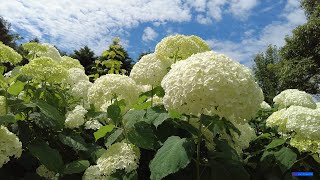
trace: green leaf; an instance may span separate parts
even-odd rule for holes
[[[285,143],[287,141],[284,139],[275,139],[273,140],[272,141],[272,142],[266,146],[266,148],[267,150],[272,149],[281,145]]]
[[[39,160],[41,164],[45,165],[49,170],[56,172],[61,172],[63,168],[64,164],[61,156],[57,150],[53,149],[47,144],[43,141],[38,141],[34,143],[33,143],[28,146],[28,148],[31,154]]]
[[[100,129],[98,131],[94,132],[94,136],[96,141],[101,138],[105,136],[107,133],[112,131],[115,126],[113,124],[109,124],[111,125],[108,125],[100,127]]]
[[[115,123],[118,123],[121,117],[121,110],[119,106],[114,104],[111,104],[113,105],[108,106],[107,111],[108,117],[112,119]]]
[[[85,160],[77,160],[65,165],[65,167],[63,171],[63,174],[69,174],[80,173],[86,170],[90,165],[89,161]]]
[[[163,178],[170,174],[174,173],[186,167],[189,163],[194,151],[194,144],[193,140],[184,138],[180,139],[182,138],[175,136],[171,136],[166,140],[164,144],[157,152],[154,158],[151,162],[149,166],[151,173],[151,177],[150,175],[151,180],[158,180]]]
[[[113,144],[118,138],[122,133],[123,131],[123,129],[118,129],[114,131],[107,139],[105,145],[107,148]]]
[[[161,124],[166,120],[170,118],[169,115],[165,109],[161,107],[153,107],[148,109],[147,108],[146,115],[147,121],[152,123],[155,127],[157,127]]]
[[[158,145],[157,141],[157,137],[155,136],[154,127],[151,125],[147,123],[142,121],[134,124],[134,127],[130,128],[127,133],[128,140],[133,144],[141,148],[147,149],[151,149],[151,150],[155,149]]]
[[[39,108],[42,113],[46,116],[50,118],[55,121],[58,126],[59,129],[62,129],[64,127],[65,117],[61,115],[59,111],[53,106],[45,102],[46,101],[39,100],[39,101],[35,103]]]
[[[130,128],[133,127],[136,122],[144,121],[144,117],[146,113],[146,111],[144,110],[130,110],[130,111],[126,113],[123,117],[123,123],[124,123],[126,128]]]
[[[227,159],[217,159],[215,160],[209,160],[211,173],[210,179],[214,179],[233,180],[235,179],[240,180],[249,180],[250,178],[250,176],[243,166],[240,161],[238,161]]]
[[[20,81],[16,81],[15,83],[11,85],[8,89],[8,93],[9,93],[16,96],[24,89],[24,83]]]
[[[64,144],[68,146],[73,148],[74,150],[81,151],[87,151],[88,149],[84,139],[79,135],[70,135],[68,136],[63,134],[59,134],[59,140]]]
[[[286,147],[283,147],[278,151],[274,153],[275,158],[280,164],[280,168],[282,172],[284,172],[292,167],[292,166],[295,162],[297,157],[297,154],[295,153],[290,149]]]
[[[270,133],[264,133],[260,135],[254,140],[265,139],[270,139],[271,135]]]
[[[15,116],[12,114],[6,114],[8,115],[0,116],[0,125],[5,124],[11,123],[15,123],[16,121]]]

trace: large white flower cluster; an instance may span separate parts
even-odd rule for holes
[[[8,130],[5,126],[0,126],[0,168],[6,163],[9,161],[11,156],[15,156],[13,157],[18,158],[21,156],[22,152],[22,143],[21,143],[16,135]]]
[[[0,63],[3,63],[8,62],[12,64],[16,64],[20,62],[21,62],[22,58],[22,56],[15,51],[15,50],[10,47],[5,45],[0,41]]]
[[[56,174],[56,173],[47,169],[46,166],[42,165],[41,165],[36,169],[36,173],[40,176],[46,179],[54,179],[54,178]]]
[[[298,89],[288,89],[281,92],[281,93],[274,97],[273,101],[275,102],[275,105],[278,105],[279,109],[285,108],[290,106],[292,105],[306,107],[314,109],[316,108],[316,104],[313,99],[311,95],[303,91],[299,91]]]
[[[66,114],[65,127],[70,128],[70,129],[77,128],[84,124],[85,122],[85,115],[87,112],[88,111],[81,106],[82,105],[77,105],[74,109]]]
[[[88,93],[88,97],[89,103],[93,104],[96,108],[100,110],[102,106],[106,103],[110,103],[112,99],[115,99],[120,100],[124,99],[126,104],[129,106],[137,100],[139,96],[140,90],[139,86],[137,86],[134,80],[133,80],[129,77],[124,75],[114,74],[109,74],[102,76],[95,81],[93,85],[89,89]]]
[[[74,68],[78,68],[83,70],[84,72],[84,67],[81,65],[79,60],[66,56],[63,56],[60,62],[59,63],[64,67],[67,69]]]
[[[193,55],[184,61],[180,61],[174,64],[168,74],[162,80],[161,85],[164,89],[165,95],[163,99],[163,103],[167,110],[173,110],[182,113],[198,115],[199,113],[211,115],[216,114],[227,119],[242,122],[255,116],[263,100],[263,94],[261,89],[255,81],[251,71],[246,67],[232,60],[224,55],[209,51],[208,52],[200,53]]]
[[[83,178],[84,180],[99,179],[109,179],[109,176],[113,174],[118,170],[123,170],[127,173],[129,173],[137,169],[138,168],[139,156],[140,158],[139,152],[134,150],[134,146],[132,144],[122,143],[114,143],[97,161],[97,165],[91,166],[85,171]]]
[[[41,51],[37,53],[38,56],[43,57],[48,57],[52,59],[57,62],[60,62],[62,59],[59,52],[53,45],[47,43],[43,43],[45,44],[41,44],[46,47],[46,51]]]
[[[6,98],[4,96],[0,96],[0,116],[6,115]]]
[[[163,78],[168,72],[169,65],[166,64],[162,61],[158,59],[154,53],[143,56],[135,65],[134,65],[131,71],[130,76],[133,80],[135,80],[137,84],[146,85],[151,85],[156,86],[160,85],[161,81]]]
[[[170,65],[175,63],[176,61],[183,60],[187,58],[193,54],[209,51],[210,49],[209,45],[203,40],[199,37],[195,36],[173,35],[175,36],[169,36],[165,38],[164,38],[156,45],[155,49],[155,53],[157,57],[170,66]]]
[[[286,109],[281,109],[273,113],[268,117],[266,121],[266,125],[270,127],[278,127],[278,131],[281,132],[286,132],[286,124],[287,122]]]
[[[86,122],[84,126],[85,126],[85,129],[89,129],[96,130],[100,129],[100,127],[104,126],[97,120],[89,120],[87,121]]]

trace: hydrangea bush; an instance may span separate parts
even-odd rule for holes
[[[196,36],[175,35],[164,38],[156,45],[155,52],[144,56],[133,67],[130,76],[115,74],[105,74],[91,83],[79,61],[67,56],[62,57],[54,46],[49,44],[29,43],[21,45],[27,53],[22,57],[30,61],[23,66],[19,66],[22,56],[10,48],[0,43],[0,63],[10,63],[17,66],[9,73],[1,66],[0,74],[0,177],[4,179],[154,179],[267,179],[266,171],[271,172],[270,176],[284,179],[290,175],[291,170],[301,169],[309,171],[319,168],[319,134],[320,110],[309,94],[298,90],[285,90],[275,97],[273,105],[264,102],[263,92],[256,82],[250,69],[224,55],[212,51],[204,40]]]

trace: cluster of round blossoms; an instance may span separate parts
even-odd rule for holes
[[[22,56],[10,47],[5,45],[0,41],[0,63],[3,63],[8,62],[12,64],[16,64],[20,62],[21,62],[22,58]]]
[[[167,110],[173,110],[181,113],[197,115],[200,114],[206,114],[211,115],[215,114],[230,120],[234,120],[240,123],[255,116],[263,100],[263,94],[261,89],[255,81],[251,71],[246,67],[221,54],[210,51],[207,52],[195,54],[183,61],[180,61],[172,65],[168,74],[162,80],[161,85],[165,91],[165,95],[163,99],[163,103]]]
[[[8,159],[12,156],[16,157],[14,158],[18,158],[21,156],[22,152],[22,144],[19,140],[17,136],[11,132],[4,126],[0,126],[0,168],[11,159]]]
[[[127,173],[129,173],[137,169],[140,155],[138,148],[136,149],[133,144],[121,143],[114,143],[97,161],[97,165],[91,166],[86,170],[83,176],[83,180],[100,179],[109,179],[110,175],[114,174],[117,170],[123,170]]]
[[[308,151],[320,153],[320,114],[320,109],[316,108],[316,104],[313,100],[310,95],[302,91],[294,90],[289,89],[284,91],[274,98],[274,101],[278,104],[281,109],[273,113],[266,121],[266,125],[272,127],[277,127],[280,133],[290,133],[291,137],[290,144],[294,147],[303,152]]]
[[[140,89],[133,80],[129,77],[124,75],[114,74],[109,74],[102,76],[95,81],[93,85],[89,88],[88,95],[88,99],[89,103],[94,105],[97,109],[101,110],[104,104],[109,104],[111,101],[116,99],[120,101],[120,100],[124,99],[126,104],[129,105],[133,103],[138,99],[140,91]]]
[[[61,61],[59,62],[60,64],[61,65],[67,69],[76,68],[82,69],[84,72],[84,67],[80,64],[79,60],[66,56],[63,56]]]
[[[36,169],[36,173],[40,176],[46,179],[54,179],[54,178],[56,174],[56,173],[47,169],[46,166],[42,165],[41,165]]]
[[[85,115],[87,112],[88,111],[81,106],[82,105],[77,105],[74,109],[66,114],[65,127],[70,128],[70,129],[77,128],[84,124],[85,122]]]

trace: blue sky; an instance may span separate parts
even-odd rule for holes
[[[113,37],[120,37],[123,45],[127,50],[132,58],[136,59],[140,53],[149,50],[153,51],[155,46],[163,37],[174,34],[196,35],[207,41],[214,51],[226,54],[235,60],[250,67],[254,56],[258,52],[263,52],[268,44],[273,44],[279,47],[284,46],[284,37],[291,34],[292,29],[304,23],[306,19],[299,0],[93,0],[89,1],[83,0],[75,0],[71,1],[59,0],[54,1],[48,0],[0,0],[0,15],[11,23],[13,31],[20,34],[24,37],[23,43],[37,37],[43,42],[54,44],[60,49],[70,53],[74,50],[87,45],[99,55],[106,49],[111,42]]]

